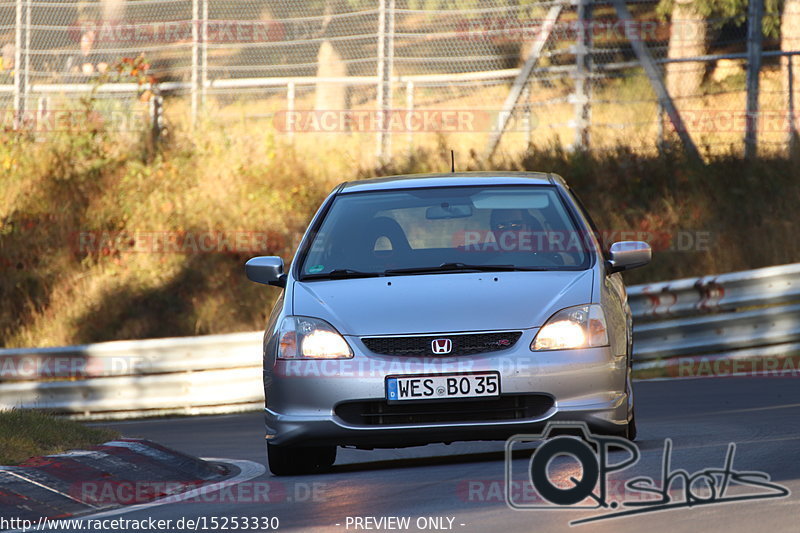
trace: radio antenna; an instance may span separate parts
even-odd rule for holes
[[[454,150],[451,150],[451,172],[454,173],[455,173],[455,167]]]

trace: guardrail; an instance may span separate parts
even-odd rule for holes
[[[261,331],[233,334],[135,341],[120,341],[72,347],[0,350],[0,408],[15,407],[48,409],[84,419],[116,419],[165,414],[204,414],[227,413],[258,409],[263,403],[261,372]],[[657,365],[674,357],[706,354],[713,359],[739,359],[781,356],[800,353],[800,263],[755,270],[635,286],[627,289],[634,318],[635,359],[639,365]]]
[[[628,291],[630,304],[635,319],[634,336],[634,350],[637,361],[685,355],[713,354],[749,348],[787,345],[787,354],[792,353],[789,344],[800,341],[800,263],[747,271],[678,280],[631,287]]]
[[[37,349],[0,349],[0,408],[14,407],[47,409],[85,419],[119,419],[159,414],[212,414],[238,412],[256,409],[263,405],[263,389],[261,377],[261,332],[132,341],[119,341],[79,346]]]

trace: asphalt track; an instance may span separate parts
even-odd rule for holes
[[[522,532],[560,531],[671,532],[721,531],[730,532],[800,532],[800,382],[792,378],[728,378],[636,382],[640,460],[635,466],[611,476],[624,482],[638,476],[649,476],[661,483],[665,439],[672,439],[671,470],[683,469],[692,474],[712,468],[723,469],[729,442],[737,443],[731,470],[765,472],[773,483],[790,490],[789,496],[698,505],[597,521],[569,527],[571,521],[600,516],[613,511],[584,509],[512,510],[504,502],[504,442],[460,443],[391,450],[341,450],[332,472],[321,475],[275,478],[267,472],[244,483],[232,494],[204,494],[202,498],[157,506],[117,515],[126,519],[156,519],[205,518],[207,528],[215,523],[220,529],[230,517],[279,517],[281,531],[390,531],[395,522],[356,522],[356,517],[410,517],[410,527],[399,531]],[[194,455],[265,463],[262,417],[257,413],[240,415],[151,420],[109,424],[131,437],[144,437]],[[574,460],[558,457],[550,467],[550,479],[582,475]],[[730,484],[726,497],[748,494],[775,494],[775,490]],[[525,475],[531,450],[528,445],[513,460],[514,477]],[[619,493],[619,483],[613,481],[608,501],[635,498],[640,492]],[[677,482],[670,493],[674,503],[685,500],[682,483]],[[708,486],[699,481],[693,484],[698,497],[709,497]],[[628,452],[612,452],[611,462],[624,459]],[[542,502],[529,495],[522,495],[524,504]],[[425,520],[429,517],[440,517],[441,523]]]

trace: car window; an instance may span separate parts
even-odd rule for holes
[[[590,255],[567,207],[553,186],[448,187],[392,191],[375,191],[345,194],[336,198],[311,243],[300,267],[301,276],[344,270],[382,274],[388,270],[433,267],[451,263],[512,266],[527,269],[564,270],[586,269],[589,265]]]

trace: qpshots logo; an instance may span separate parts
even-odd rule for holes
[[[790,489],[772,482],[769,474],[758,471],[739,471],[734,468],[736,444],[730,442],[720,467],[706,468],[693,473],[681,468],[673,468],[671,439],[665,439],[659,481],[643,474],[620,481],[619,473],[639,463],[641,455],[637,445],[622,437],[592,434],[585,422],[549,422],[542,434],[515,435],[506,441],[504,492],[507,505],[516,510],[597,510],[599,514],[570,521],[570,526],[651,512],[741,501],[789,497]],[[523,471],[514,459],[524,444],[539,443]]]

